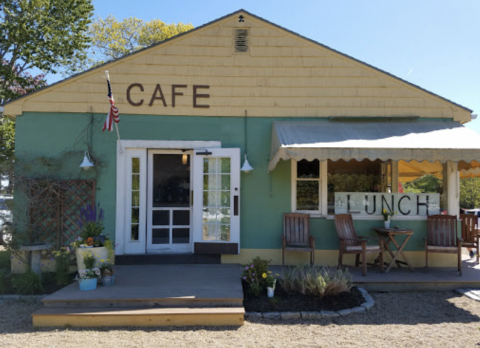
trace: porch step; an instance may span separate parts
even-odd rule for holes
[[[198,325],[205,326],[238,326],[243,325],[245,312],[243,307],[221,308],[114,308],[47,308],[40,309],[32,314],[33,322],[33,327],[57,327],[61,326],[84,327],[112,327],[127,326],[131,327],[154,326],[194,326]]]
[[[221,255],[195,254],[172,254],[168,255],[164,254],[160,255],[154,254],[147,254],[143,255],[119,255],[115,256],[115,265],[162,265],[185,264],[221,264]]]
[[[48,308],[93,308],[97,307],[104,308],[143,308],[147,309],[152,308],[173,308],[177,307],[200,308],[239,307],[243,306],[243,297],[231,298],[196,298],[189,296],[183,297],[159,298],[105,298],[97,297],[78,299],[51,299],[47,297],[42,300],[43,305]]]

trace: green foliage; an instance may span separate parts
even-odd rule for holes
[[[11,267],[11,252],[9,251],[0,251],[0,270],[3,270],[10,271]]]
[[[9,291],[10,277],[10,272],[0,269],[0,294],[7,294]]]
[[[85,266],[86,269],[93,269],[95,265],[96,261],[96,260],[93,254],[91,253],[85,253],[84,256],[83,262]]]
[[[63,247],[56,251],[52,251],[55,259],[55,278],[57,285],[63,286],[69,284],[70,282],[69,270],[71,259],[71,255],[69,247]]]
[[[460,181],[460,207],[467,209],[480,208],[480,178],[461,178]]]
[[[328,296],[336,296],[342,292],[350,291],[352,284],[351,276],[347,270],[332,268],[328,268],[306,265],[299,265],[294,268],[285,270],[281,282],[283,289],[288,293],[298,293],[306,295],[313,295],[321,297]]]
[[[88,46],[89,39],[86,33],[93,11],[91,0],[3,0],[0,4],[0,49],[0,59],[2,63],[0,74],[0,101],[4,102],[11,98],[10,87],[18,85],[23,88],[27,85],[28,76],[23,75],[29,70],[36,68],[46,73],[55,72],[55,68],[67,63],[73,56],[82,61],[86,57],[84,51]]]
[[[110,15],[105,19],[99,18],[93,21],[88,30],[88,36],[92,43],[91,47],[85,51],[89,60],[76,59],[74,58],[70,64],[66,75],[77,73],[102,64],[108,61],[119,58],[127,54],[134,52],[182,33],[193,29],[193,25],[189,24],[177,23],[167,24],[157,19],[146,22],[140,19],[133,17],[126,18],[120,21]]]
[[[403,189],[405,193],[439,193],[441,189],[442,185],[442,180],[438,178],[433,175],[429,174],[421,177],[413,181],[409,182],[404,185]]]
[[[259,296],[262,290],[266,290],[266,279],[261,276],[264,274],[268,274],[268,266],[271,261],[269,260],[263,259],[260,257],[255,257],[250,263],[243,265],[242,279],[249,284],[250,290],[254,296]]]
[[[1,179],[7,179],[12,176],[14,163],[15,135],[15,121],[6,117],[2,117],[4,118],[0,118],[0,192],[11,193],[11,181],[9,181],[10,190],[7,186],[4,192],[1,182]]]
[[[27,295],[42,294],[44,290],[42,285],[40,276],[36,274],[29,269],[26,273],[20,274],[12,276],[12,285],[14,289],[17,294]]]

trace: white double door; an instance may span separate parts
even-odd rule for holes
[[[123,250],[125,254],[159,253],[192,253],[195,243],[240,243],[239,229],[240,153],[239,149],[214,148],[206,150],[194,150],[126,149],[124,161],[126,169],[125,198],[125,226],[121,228],[123,237]]]

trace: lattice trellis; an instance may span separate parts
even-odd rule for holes
[[[81,228],[79,222],[81,219],[80,212],[80,208],[88,204],[92,205],[95,204],[95,180],[64,180],[62,181],[36,182],[30,189],[31,201],[33,205],[30,208],[30,218],[31,226],[37,230],[39,239],[45,242],[49,242],[57,248],[68,245],[78,237],[81,232]]]

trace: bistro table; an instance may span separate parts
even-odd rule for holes
[[[383,238],[384,242],[385,249],[391,254],[392,259],[388,267],[385,271],[385,274],[389,272],[395,262],[399,268],[401,264],[408,265],[412,272],[414,272],[414,270],[403,251],[404,248],[409,240],[413,234],[413,230],[409,229],[381,228],[373,228],[380,238]],[[400,246],[395,239],[395,236],[404,236],[406,237],[403,242]],[[393,243],[397,249],[395,253],[389,245],[391,243]],[[403,259],[403,261],[398,259],[400,255]]]

